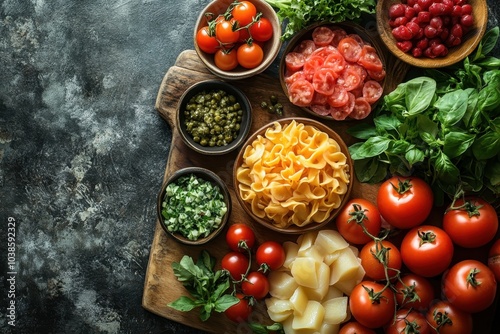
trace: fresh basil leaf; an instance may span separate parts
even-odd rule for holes
[[[393,154],[400,155],[404,155],[410,148],[414,146],[415,145],[412,145],[408,142],[404,140],[395,140],[391,141],[389,146],[387,150],[388,153]]]
[[[216,300],[217,299],[221,297],[224,293],[230,287],[230,283],[229,279],[226,279],[225,281],[218,285],[212,294],[212,298]]]
[[[380,133],[380,131],[389,132],[393,130],[397,132],[398,132],[398,129],[402,122],[395,116],[393,115],[382,115],[373,119],[376,128]]]
[[[283,326],[279,323],[275,323],[271,325],[264,325],[256,323],[249,323],[248,325],[254,334],[270,334],[268,333],[284,334]]]
[[[374,157],[379,155],[386,151],[390,144],[391,140],[381,136],[376,136],[370,138],[357,148],[357,150],[350,156],[354,160],[358,160],[360,159]]]
[[[450,132],[445,135],[443,147],[443,152],[451,159],[452,159],[461,155],[470,147],[471,147],[475,139],[475,135],[465,133],[461,132]]]
[[[499,28],[500,27],[496,26],[485,33],[482,39],[481,38],[480,47],[477,49],[480,50],[482,55],[486,55],[490,53],[495,47],[499,37]]]
[[[203,322],[208,320],[214,307],[213,308],[213,304],[209,303],[205,304],[204,304],[200,312],[200,320],[203,321]]]
[[[473,123],[478,123],[476,119],[481,117],[481,113],[479,109],[477,108],[478,98],[478,91],[472,88],[471,88],[464,90],[468,95],[467,105],[467,109],[462,119],[464,123],[467,128],[471,128]]]
[[[179,311],[186,312],[188,312],[199,306],[195,301],[191,299],[186,296],[181,296],[176,300],[166,305],[173,308]]]
[[[377,135],[377,133],[376,128],[369,124],[365,123],[361,123],[349,128],[347,131],[347,133],[354,137],[358,139],[367,139],[376,135]]]
[[[427,115],[418,115],[416,119],[417,123],[416,122],[417,132],[419,133],[424,132],[430,135],[434,138],[438,137],[439,129],[438,124],[430,119]]]
[[[387,169],[385,164],[381,163],[375,158],[371,158],[367,159],[358,160],[354,161],[354,170],[357,178],[360,182],[373,183],[371,184],[380,182],[386,178],[387,174]]]
[[[459,183],[459,179],[460,171],[453,163],[446,154],[441,151],[439,151],[437,155],[434,159],[435,172],[440,181],[445,184],[455,184],[455,185]]]
[[[214,309],[215,311],[220,313],[225,311],[230,307],[238,303],[239,299],[235,296],[228,294],[226,294],[215,300],[214,305]]]
[[[468,94],[463,90],[457,90],[452,92],[447,93],[437,100],[433,107],[438,108],[437,118],[447,127],[453,126],[461,120],[465,114],[467,108]]]
[[[477,61],[475,63],[483,68],[490,69],[496,69],[500,67],[500,59],[495,57],[491,57],[493,56],[489,57],[486,57]]]
[[[434,79],[427,77],[419,77],[409,81],[405,83],[406,89],[405,103],[408,109],[408,115],[415,115],[421,113],[427,109],[430,105],[434,97],[436,90],[436,82]]]
[[[496,109],[500,104],[500,87],[497,85],[490,85],[485,86],[479,93],[478,100],[478,108],[482,111],[490,111]]]
[[[500,133],[492,131],[491,132],[487,132],[477,139],[474,143],[472,147],[473,153],[477,160],[483,160],[492,158],[496,156],[500,153]]]
[[[490,163],[489,161],[485,168],[485,175],[488,177],[491,184],[493,186],[499,187],[500,185],[500,161],[496,161],[496,162],[491,161]]]
[[[434,136],[430,133],[422,131],[420,134],[419,133],[421,139],[430,146],[433,147],[438,147],[440,146],[438,141],[437,141],[435,136]]]
[[[405,155],[405,159],[407,160],[411,167],[418,163],[423,162],[425,159],[425,153],[421,150],[415,147],[413,147],[408,150]]]

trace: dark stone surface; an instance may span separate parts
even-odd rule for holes
[[[141,302],[144,279],[155,223],[155,197],[163,176],[171,138],[170,128],[152,109],[162,77],[182,50],[192,48],[192,26],[198,13],[209,0],[115,0],[111,1],[39,0],[2,0],[0,5],[0,209],[2,222],[0,246],[1,296],[0,333],[195,333],[199,332],[156,316],[142,309]],[[8,228],[14,224],[17,250],[13,267],[8,261]],[[487,0],[490,4],[490,26],[497,25],[499,8],[496,0]],[[6,308],[11,300],[15,301],[15,331],[8,323]],[[15,276],[15,299],[8,296],[12,281],[6,280]]]

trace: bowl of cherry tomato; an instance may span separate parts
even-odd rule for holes
[[[246,1],[232,0],[215,0],[206,6],[200,14],[195,25],[194,34],[194,44],[196,52],[209,71],[221,78],[231,80],[244,79],[260,73],[267,69],[278,55],[281,45],[281,24],[274,9],[265,1],[251,0]]]
[[[462,60],[475,50],[485,33],[488,17],[488,9],[486,0],[383,0],[377,3],[376,11],[377,27],[382,40],[392,54],[410,65],[422,68],[439,68],[452,65]]]
[[[301,108],[313,116],[324,119],[341,121],[346,120],[359,120],[368,117],[383,94],[384,90],[386,71],[385,59],[379,40],[375,38],[377,33],[374,29],[370,30],[353,23],[334,23],[320,22],[306,28],[293,37],[287,46],[281,59],[279,72],[281,86],[291,103]]]

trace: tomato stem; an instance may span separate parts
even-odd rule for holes
[[[482,284],[481,283],[481,282],[476,279],[476,275],[481,272],[480,271],[480,270],[476,268],[474,268],[470,270],[469,273],[466,278],[467,286],[471,286],[475,288]]]
[[[453,322],[449,316],[448,318],[448,313],[446,312],[443,313],[436,310],[434,310],[433,315],[433,317],[435,321],[438,326],[437,328],[433,328],[435,329],[437,333],[440,333],[441,328],[446,325],[453,325]]]
[[[398,184],[396,187],[395,185],[391,183],[392,186],[395,191],[399,194],[403,194],[407,192],[412,188],[411,179],[406,179],[402,181],[402,180],[398,178]]]
[[[417,232],[420,239],[419,246],[421,246],[426,243],[430,243],[434,242],[436,238],[436,234],[432,232],[421,232],[420,230]]]

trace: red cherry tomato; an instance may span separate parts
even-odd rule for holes
[[[358,62],[367,70],[376,71],[380,71],[383,69],[383,65],[381,60],[375,48],[369,45],[363,45]]]
[[[376,206],[371,202],[365,199],[357,198],[349,201],[338,215],[336,219],[336,227],[340,234],[350,243],[361,245],[372,241],[372,236],[378,236],[381,228],[381,221],[380,214]]]
[[[335,89],[336,84],[336,80],[338,75],[332,68],[326,67],[319,67],[315,72],[313,76],[312,84],[315,91],[321,94],[328,95],[332,95]]]
[[[449,266],[453,258],[454,248],[451,238],[447,235],[445,231],[438,227],[429,225],[423,225],[414,228],[407,232],[401,244],[401,256],[404,264],[415,274],[426,277],[432,277],[443,273]]]
[[[366,273],[366,276],[374,280],[382,280],[386,279],[386,275],[384,267],[384,263],[388,267],[387,274],[389,279],[395,277],[401,268],[402,264],[400,252],[396,246],[390,242],[385,240],[378,242],[372,240],[365,245],[364,245],[359,254],[361,261],[361,263]]]
[[[256,271],[248,274],[244,281],[241,284],[241,288],[243,293],[248,296],[251,296],[258,300],[262,299],[267,296],[270,287],[268,279],[265,275],[260,272]]]
[[[452,266],[449,271],[443,275],[442,283],[444,295],[451,304],[465,312],[474,313],[480,312],[492,305],[495,300],[497,287],[495,276],[488,266],[476,260],[464,260]]]
[[[289,52],[285,57],[285,64],[288,71],[295,72],[300,70],[303,68],[305,61],[305,57],[302,53],[296,52]]]
[[[358,71],[352,68],[347,68],[339,74],[339,77],[337,81],[337,84],[344,88],[348,91],[351,91],[355,89],[361,84],[362,84],[362,79]]]
[[[249,267],[249,261],[248,257],[243,254],[239,252],[229,252],[222,258],[221,263],[222,268],[228,271],[233,280],[237,281],[241,280],[244,275],[246,274]]]
[[[234,19],[238,22],[240,27],[246,26],[252,22],[257,13],[257,10],[254,4],[249,1],[241,1],[236,3],[236,4],[233,8],[231,13]]]
[[[490,249],[488,257],[488,265],[495,275],[497,282],[500,282],[500,239],[497,239],[493,244]]]
[[[350,117],[354,119],[360,120],[365,118],[370,114],[371,110],[372,110],[371,105],[364,97],[357,97],[355,100],[353,111],[351,112]]]
[[[411,308],[419,311],[423,311],[428,309],[434,299],[435,295],[434,289],[431,283],[427,278],[411,273],[401,276],[401,279],[395,284],[397,302],[400,307],[407,308]]]
[[[429,325],[424,315],[416,311],[407,309],[399,309],[396,314],[395,321],[390,323],[386,328],[384,333],[388,334],[415,333],[424,334],[429,334],[431,330]]]
[[[273,35],[273,28],[271,23],[267,18],[261,17],[259,20],[250,27],[250,33],[253,39],[260,42],[264,42],[270,40]]]
[[[394,294],[390,288],[384,288],[384,285],[371,281],[364,281],[355,286],[351,293],[349,305],[351,313],[357,321],[366,327],[371,328],[376,328],[384,326],[393,319],[395,308]]]
[[[301,79],[297,80],[288,87],[288,91],[290,102],[298,106],[308,106],[312,102],[314,95],[314,88],[312,85],[312,83],[305,79],[299,80]]]
[[[364,326],[357,322],[353,321],[352,321],[343,325],[339,332],[339,334],[376,334],[376,332]]]
[[[443,222],[443,228],[451,238],[455,244],[467,248],[477,248],[485,245],[495,237],[498,229],[498,217],[494,208],[487,202],[480,198],[468,198],[464,200],[462,199],[457,200],[453,205],[454,208],[448,208],[444,215]]]
[[[377,198],[377,206],[383,218],[391,225],[397,228],[404,229],[408,229],[422,224],[428,216],[433,206],[433,194],[432,190],[428,184],[420,178],[414,177],[409,178],[394,176],[383,182],[378,191]]]
[[[254,232],[248,225],[241,223],[237,223],[232,225],[230,225],[226,234],[226,242],[231,250],[238,252],[245,252],[246,248],[250,249],[254,247],[255,241],[255,236]]]
[[[196,42],[198,46],[202,51],[210,54],[214,54],[218,49],[219,47],[219,43],[213,33],[212,35],[208,26],[206,26],[199,29],[196,36]]]
[[[328,27],[326,26],[319,26],[314,29],[312,33],[312,38],[314,42],[317,46],[325,46],[330,45],[333,39],[334,35],[333,31]]]
[[[243,294],[237,293],[236,295],[240,300],[238,303],[230,307],[224,311],[225,315],[233,322],[246,322],[249,317],[253,309],[246,298]]]
[[[216,24],[215,29],[215,35],[218,41],[224,44],[231,44],[236,43],[239,39],[240,35],[239,31],[234,30],[233,31],[234,21],[229,21],[224,19],[220,19]]]
[[[265,273],[269,270],[276,270],[280,268],[283,264],[285,260],[286,255],[284,249],[280,243],[273,241],[266,241],[260,245],[257,249],[256,254],[256,263],[263,271]]]
[[[237,50],[237,59],[239,64],[243,67],[249,69],[255,68],[261,64],[264,56],[263,50],[262,50],[261,46],[256,43],[252,43],[250,44],[246,43],[239,46]]]
[[[369,80],[364,83],[362,91],[362,94],[366,101],[372,104],[379,100],[383,93],[383,89],[379,82],[374,80]]]
[[[431,328],[431,333],[436,334],[472,334],[473,322],[471,314],[462,311],[452,305],[446,301],[439,301],[435,304],[426,312],[426,318]]]
[[[216,66],[220,69],[224,71],[228,71],[232,70],[238,66],[237,54],[235,50],[233,49],[225,50],[227,49],[220,49],[215,53],[214,58],[214,62]]]
[[[346,37],[339,41],[339,42],[337,47],[339,51],[344,57],[347,61],[355,63],[356,62],[360,59],[362,48],[360,44],[354,38],[350,37]]]

